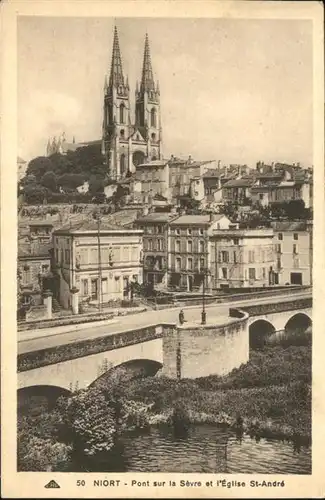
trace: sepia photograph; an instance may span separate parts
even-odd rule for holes
[[[313,345],[313,292],[315,248],[314,212],[319,163],[315,165],[315,135],[314,26],[311,18],[157,16],[144,14],[81,16],[76,15],[18,15],[16,27],[17,51],[17,89],[16,218],[16,307],[17,349],[16,472],[45,472],[43,488],[60,488],[69,473],[81,473],[78,487],[87,485],[87,473],[95,473],[92,486],[116,486],[117,473],[212,474],[216,482],[245,474],[247,486],[279,487],[267,493],[277,497],[287,475],[311,476],[314,470],[312,428]],[[127,482],[141,494],[147,486],[167,486],[134,476]],[[187,475],[171,486],[186,486]],[[252,484],[260,474],[266,484]]]

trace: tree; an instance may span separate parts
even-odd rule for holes
[[[62,418],[61,425],[61,434],[66,441],[70,442],[75,450],[90,456],[100,452],[110,451],[114,444],[114,438],[116,431],[116,423],[114,413],[109,401],[101,391],[97,389],[90,388],[84,391],[80,391],[69,398],[61,398],[58,403],[58,410]]]
[[[83,174],[77,173],[65,173],[59,177],[57,182],[60,187],[61,185],[64,189],[65,188],[75,189],[83,184],[85,180],[85,176]]]
[[[51,160],[47,157],[40,156],[35,158],[29,162],[26,172],[26,176],[33,175],[34,175],[37,181],[38,182],[39,182],[41,178],[45,173],[46,172],[52,170],[52,164]]]
[[[51,191],[52,192],[56,192],[57,190],[57,180],[56,176],[53,171],[49,171],[45,173],[40,180],[40,184]]]

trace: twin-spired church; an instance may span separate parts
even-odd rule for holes
[[[101,144],[108,170],[109,177],[114,180],[118,180],[124,177],[130,172],[134,172],[137,165],[162,159],[162,135],[160,115],[160,97],[159,84],[154,82],[150,53],[148,34],[145,38],[143,64],[140,84],[136,83],[135,94],[135,115],[131,113],[130,100],[130,88],[128,78],[124,76],[117,28],[115,26],[114,33],[111,66],[109,80],[105,78],[102,140],[82,143],[68,143],[64,135],[57,140],[49,141],[47,147],[47,155],[58,153],[64,154],[68,151],[73,151],[80,147],[96,143]]]
[[[128,172],[133,172],[137,165],[150,161],[162,159],[162,135],[160,117],[160,97],[159,84],[154,82],[148,36],[146,34],[142,72],[140,85],[136,82],[135,95],[135,116],[131,116],[130,99],[130,90],[128,78],[124,78],[117,28],[115,26],[112,54],[112,60],[109,81],[105,83],[102,151],[107,162],[110,178],[119,179],[125,177]]]

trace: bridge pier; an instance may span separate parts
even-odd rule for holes
[[[177,326],[166,335],[163,336],[163,375],[170,378],[196,378],[211,375],[216,375],[221,376],[227,374],[233,369],[248,361],[249,357],[249,349],[247,317],[243,312],[243,317],[236,319],[223,325],[206,324],[208,325],[190,324],[186,323],[182,325]]]

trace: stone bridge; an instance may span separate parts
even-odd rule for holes
[[[283,301],[244,306],[229,309],[229,319],[220,325],[212,324],[202,325],[187,323],[181,325],[162,323],[122,332],[34,351],[22,353],[18,357],[18,376],[19,402],[32,394],[48,395],[51,390],[57,395],[67,394],[76,390],[88,387],[115,367],[120,366],[133,373],[145,375],[155,375],[160,369],[163,375],[174,378],[194,378],[211,375],[224,375],[249,360],[249,349],[260,342],[261,338],[281,332],[299,329],[304,331],[311,326],[312,298],[308,297]]]

